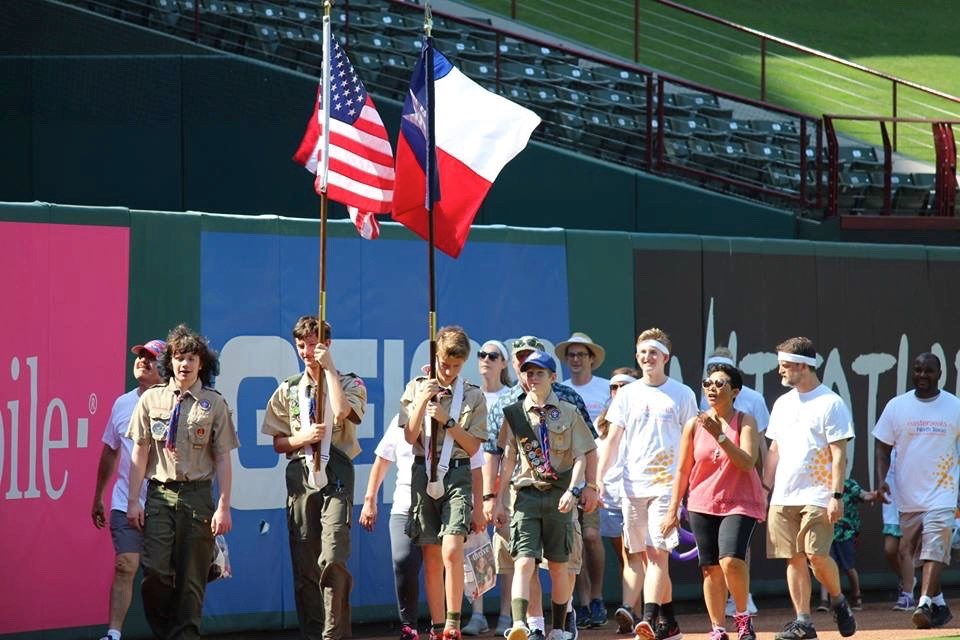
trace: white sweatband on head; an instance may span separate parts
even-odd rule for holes
[[[812,367],[816,367],[816,358],[803,355],[780,351],[777,354],[778,361],[802,364],[808,365]]]
[[[487,340],[482,346],[490,345],[494,345],[500,353],[505,361],[509,361],[510,359],[508,352],[504,344],[497,340]]]
[[[706,360],[706,365],[717,364],[724,364],[736,367],[735,362],[730,358],[723,356],[711,356]]]
[[[638,349],[641,347],[651,347],[656,349],[668,356],[670,355],[670,351],[664,344],[657,340],[653,339],[645,339],[637,345]]]
[[[610,378],[609,383],[610,385],[623,384],[628,384],[636,381],[635,377],[625,374],[616,374]]]

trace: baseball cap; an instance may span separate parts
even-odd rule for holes
[[[535,336],[527,335],[514,340],[512,343],[512,348],[511,352],[514,356],[517,352],[524,351],[534,350],[539,351],[547,351],[540,339]]]
[[[136,345],[131,348],[131,352],[139,357],[144,350],[156,358],[166,349],[166,342],[159,339],[153,339],[144,344]]]
[[[539,367],[550,371],[556,374],[556,367],[553,357],[546,353],[538,350],[539,351],[534,351],[525,359],[520,368],[522,372],[531,367]]]

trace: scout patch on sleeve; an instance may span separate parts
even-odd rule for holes
[[[168,428],[167,422],[157,419],[152,422],[150,429],[153,439],[159,441],[165,440]]]

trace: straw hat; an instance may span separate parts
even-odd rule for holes
[[[601,346],[593,342],[591,338],[586,334],[581,332],[574,332],[568,339],[556,345],[555,350],[555,354],[562,360],[566,360],[566,351],[568,347],[574,344],[580,344],[585,346],[592,352],[594,357],[592,365],[592,370],[599,368],[605,359],[605,349]]]

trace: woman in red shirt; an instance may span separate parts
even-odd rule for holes
[[[754,417],[735,410],[733,404],[742,386],[742,375],[736,367],[726,364],[710,364],[702,384],[710,409],[689,420],[683,429],[669,515],[662,525],[664,535],[678,525],[678,514],[681,501],[686,495],[689,519],[697,544],[700,565],[704,578],[704,598],[712,626],[710,640],[729,640],[724,624],[726,595],[728,587],[736,606],[735,622],[739,640],[755,640],[756,636],[746,610],[749,587],[749,578],[745,557],[756,522],[764,520],[766,512],[766,497],[756,468],[760,437]]]

